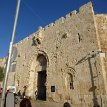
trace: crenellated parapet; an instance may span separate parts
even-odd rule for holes
[[[64,23],[69,20],[73,20],[71,19],[77,17],[77,15],[85,12],[86,14],[86,10],[89,10],[87,9],[92,8],[92,4],[90,1],[89,3],[84,5],[79,8],[79,12],[75,10],[71,12],[66,15],[64,16],[66,17],[62,17],[55,21],[56,22],[50,23],[50,24],[45,26],[44,28],[40,26],[39,28],[38,26],[38,31],[32,34],[28,37],[27,37],[15,44],[15,45],[22,44],[26,41],[27,41],[31,38],[36,37],[34,38],[39,38],[40,40],[41,41],[42,41],[44,37],[43,36],[45,35],[42,35],[42,31],[43,32],[49,29],[50,29],[55,26],[56,28],[59,24],[60,25]]]

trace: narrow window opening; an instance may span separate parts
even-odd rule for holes
[[[81,41],[81,37],[79,33],[78,34],[78,41],[80,42]]]
[[[66,79],[67,85],[66,83],[67,89],[72,89],[73,91],[74,87],[73,80],[73,75],[69,73],[68,73],[66,77]]]
[[[70,89],[74,89],[73,80],[73,75],[71,74],[69,74],[70,78]]]

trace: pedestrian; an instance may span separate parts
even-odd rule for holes
[[[71,105],[67,102],[65,102],[63,106],[64,107],[71,107]]]
[[[4,106],[5,107],[6,107],[6,101],[7,95],[9,92],[9,90],[7,90],[7,92],[5,94]]]
[[[20,107],[32,107],[31,102],[29,99],[30,98],[25,97],[20,103]]]
[[[25,92],[23,92],[22,95],[22,100],[25,96]]]
[[[6,100],[5,107],[15,107],[15,97],[13,92],[8,92],[6,96]]]
[[[22,94],[22,98],[26,97],[25,96],[25,92],[26,93],[27,86],[22,87],[24,88],[24,90]]]

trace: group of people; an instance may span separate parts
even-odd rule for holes
[[[12,92],[10,91],[12,90],[7,90],[6,94],[5,95],[4,107],[15,107],[15,104],[19,103],[19,107],[32,107],[31,103],[30,98],[25,95],[25,89],[21,95],[20,89],[17,94]]]

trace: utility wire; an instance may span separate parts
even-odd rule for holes
[[[40,18],[42,17],[34,10],[32,9],[34,8],[30,8],[32,7],[28,4],[26,4],[28,3],[24,1],[26,0],[22,0],[23,4],[29,9],[36,18],[38,17],[44,25],[46,22],[46,21],[42,19],[44,18]]]

